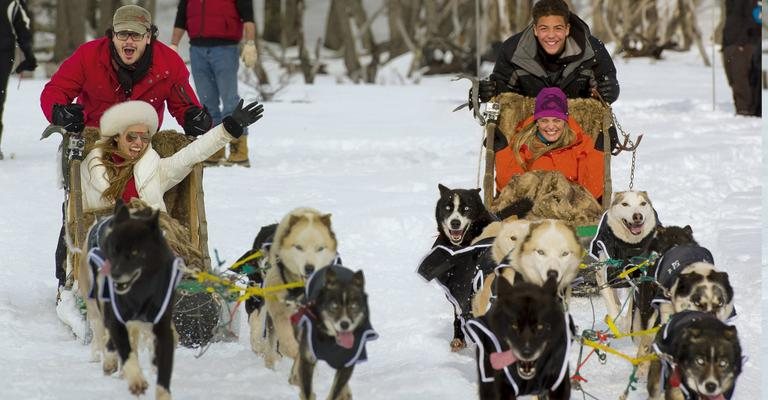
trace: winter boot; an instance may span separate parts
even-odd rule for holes
[[[230,143],[230,153],[227,162],[234,165],[238,165],[246,167],[250,167],[248,155],[247,136],[241,136],[240,138],[232,140]]]
[[[203,162],[204,166],[215,166],[219,165],[221,161],[225,158],[225,149],[223,146],[221,149],[216,152],[211,156]]]

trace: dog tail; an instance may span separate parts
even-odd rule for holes
[[[516,216],[518,219],[522,219],[532,210],[533,206],[532,200],[526,197],[522,197],[496,213],[498,218],[503,221],[512,216]]]

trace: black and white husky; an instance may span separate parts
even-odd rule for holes
[[[314,369],[318,359],[322,360],[336,370],[334,379],[328,399],[332,400],[352,398],[348,383],[356,363],[367,360],[366,343],[379,337],[369,322],[369,310],[364,285],[364,278],[362,270],[355,272],[340,265],[332,265],[320,269],[311,276],[306,285],[305,304],[292,319],[297,320],[297,340],[299,344],[299,354],[294,363],[290,382],[300,387],[300,399],[307,400],[316,398],[312,390]]]
[[[533,207],[529,199],[523,199],[508,206],[497,215],[490,213],[483,204],[480,195],[480,189],[450,189],[440,183],[438,187],[440,194],[435,209],[435,214],[438,236],[432,248],[420,262],[417,273],[428,281],[435,280],[444,291],[454,310],[454,331],[451,347],[451,351],[458,351],[466,346],[464,330],[465,321],[472,316],[472,298],[481,289],[486,276],[492,275],[495,265],[489,250],[493,243],[493,236],[487,233],[485,229],[492,230],[490,225],[495,224],[500,228],[499,217],[523,216]]]
[[[695,311],[685,311],[673,315],[669,322],[658,332],[654,344],[654,349],[661,359],[653,362],[650,369],[647,387],[650,399],[659,400],[664,393],[666,399],[707,400],[724,400],[732,398],[736,381],[742,369],[742,358],[741,349],[736,328],[728,325],[716,318],[712,314]]]

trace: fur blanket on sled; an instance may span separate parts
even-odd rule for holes
[[[563,220],[575,226],[597,224],[603,212],[599,204],[586,189],[576,183],[569,182],[559,171],[530,171],[521,175],[513,176],[493,202],[491,208],[491,212],[497,212],[525,196],[533,201],[533,208],[526,218],[531,220],[551,218]]]

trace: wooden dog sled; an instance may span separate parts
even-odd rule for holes
[[[184,180],[165,193],[164,200],[168,213],[161,216],[161,226],[172,249],[183,258],[190,271],[211,271],[211,261],[208,251],[207,225],[202,181],[203,175],[203,165],[198,163]],[[82,249],[90,225],[97,219],[112,214],[112,208],[87,211],[83,210],[79,159],[71,159],[68,164],[68,192],[65,204],[65,222],[69,241],[67,259],[67,283],[65,291],[71,298],[63,296],[57,310],[59,316],[84,343],[90,341],[90,333],[81,311],[79,318],[76,312],[58,310],[63,306],[82,308],[79,291],[73,289],[79,264],[86,255],[73,249]],[[173,317],[181,344],[190,347],[203,346],[214,339],[215,328],[232,317],[232,313],[228,312],[230,299],[223,299],[221,295],[207,292],[198,285],[184,283],[194,283],[194,277],[187,273],[176,291]],[[190,143],[190,139],[177,131],[163,130],[152,136],[152,146],[162,158],[172,155]],[[99,139],[99,130],[88,127],[83,133],[85,144],[83,159]],[[137,201],[140,207],[144,202]],[[136,206],[132,201],[130,207]]]

